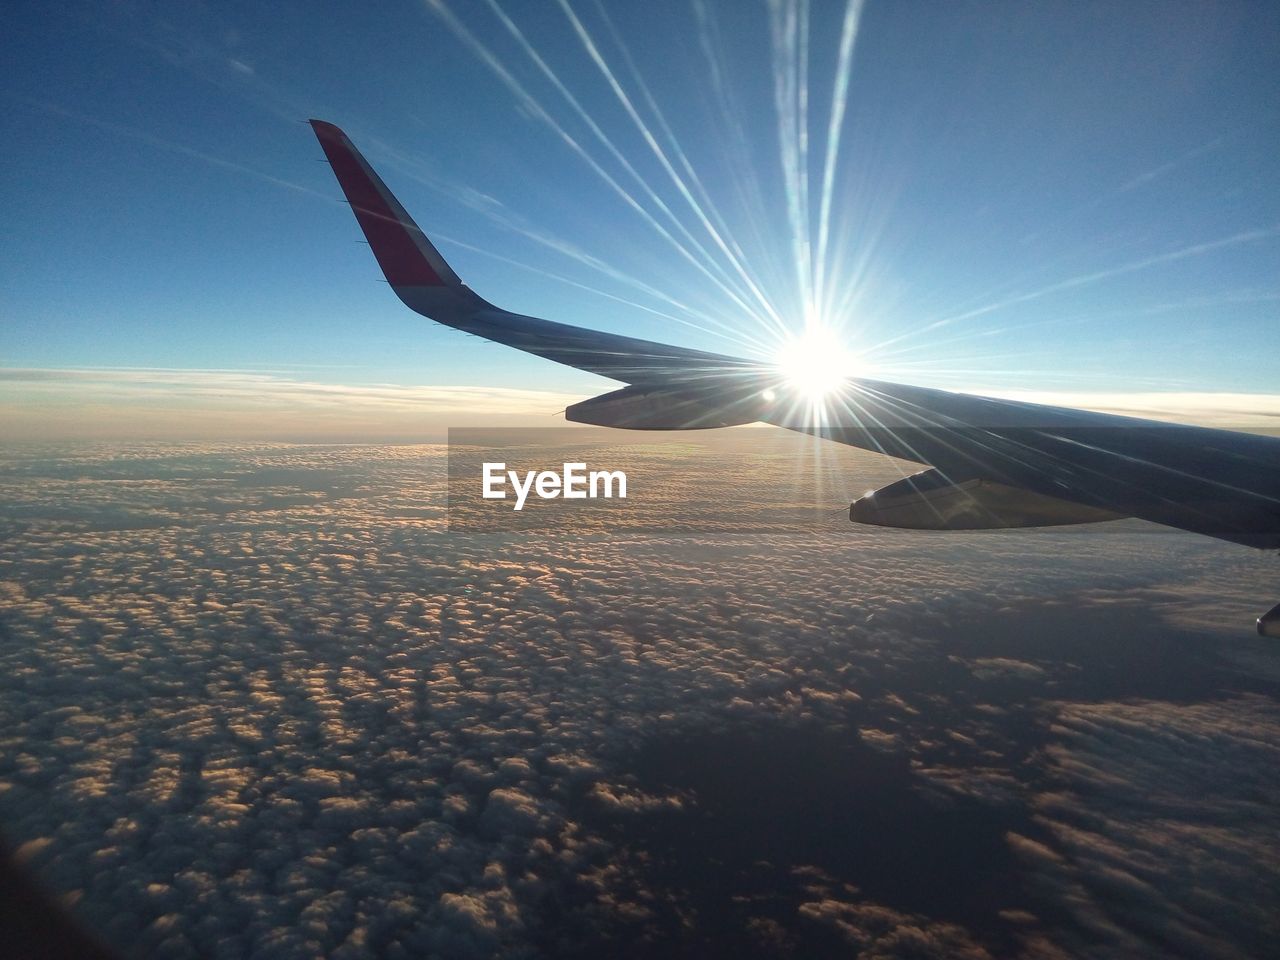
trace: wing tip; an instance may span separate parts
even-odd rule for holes
[[[387,281],[394,287],[451,287],[461,282],[338,125],[313,117],[308,121],[370,245]]]

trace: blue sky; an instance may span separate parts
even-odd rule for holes
[[[502,306],[558,320],[727,352],[772,351],[782,328],[801,329],[807,310],[838,330],[870,373],[957,389],[1272,392],[1280,338],[1280,8],[1273,4],[868,3],[860,10],[829,2],[473,2],[361,4],[19,4],[6,20],[3,196],[10,236],[3,267],[0,367],[63,369],[114,367],[257,372],[334,385],[505,386],[567,394],[594,393],[603,381],[433,326],[402,308],[383,282],[303,119],[314,115],[342,125],[469,285]],[[832,109],[842,76],[848,85],[842,113]],[[816,257],[826,207],[826,258]],[[829,164],[829,130],[840,134]]]

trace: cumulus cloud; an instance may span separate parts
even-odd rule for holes
[[[833,526],[804,535],[452,534],[445,529],[443,448],[240,443],[49,446],[6,452],[0,471],[7,543],[0,561],[0,821],[24,860],[116,946],[164,955],[522,956],[582,954],[633,933],[659,953],[682,935],[742,937],[744,957],[803,946],[884,957],[1178,953],[1231,956],[1276,933],[1276,717],[1271,688],[1233,672],[1221,634],[1167,626],[1151,610],[1220,591],[1238,602],[1265,594],[1269,571],[1246,552],[1184,536],[1005,533],[961,538]],[[712,871],[657,853],[717,819],[755,825],[730,839],[743,858]],[[776,463],[746,453],[728,466],[743,500],[769,505],[777,495]],[[932,865],[918,838],[957,836],[1004,873],[955,857]],[[655,767],[651,743],[690,744],[693,733],[720,745],[694,770],[679,750]],[[916,875],[865,882],[843,848]],[[887,823],[859,840],[824,841],[812,824]],[[761,819],[763,797],[793,815],[779,844],[780,820]],[[990,904],[967,897],[979,875],[1001,892]],[[941,892],[916,882],[933,875],[953,878]],[[787,743],[786,764],[758,746]]]
[[[943,960],[990,960],[991,954],[976,942],[964,928],[954,924],[938,923],[923,917],[907,915],[880,905],[845,901],[834,896],[803,902],[798,912],[805,920],[832,928],[859,957],[878,958],[906,957]]]
[[[1272,697],[1245,695],[1189,704],[1154,702],[1057,704],[1052,720],[1046,788],[1031,799],[1045,843],[1014,835],[1010,840],[1057,902],[1067,906],[1087,935],[1075,939],[1076,949],[1099,957],[1165,953],[1228,958],[1264,954],[1280,935],[1280,812],[1280,709]]]

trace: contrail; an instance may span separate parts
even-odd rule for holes
[[[916,331],[893,338],[878,345],[876,349],[886,347],[907,337],[926,333],[944,326],[992,313],[1009,307],[1039,299],[1047,295],[1084,286],[1163,264],[1175,262],[1223,248],[1265,239],[1280,235],[1280,224],[1266,228],[1258,228],[1146,258],[1116,267],[1070,278],[1039,289],[936,321]]]
[[[689,320],[554,274],[546,273],[553,278],[703,332],[725,338],[759,352],[768,352],[766,343],[744,333],[737,325],[718,319],[659,290],[556,238],[541,234],[498,215],[490,206],[468,199],[462,203],[486,215],[494,222],[598,271],[663,301],[693,317],[699,317],[711,326],[703,326]],[[302,185],[281,179],[232,161],[206,154],[184,145],[164,140],[121,124],[82,114],[53,103],[17,98],[32,105],[56,114],[80,121],[171,151],[302,193],[332,201],[331,196]],[[414,174],[413,178],[455,199],[471,196],[475,191],[459,190],[456,184],[426,179]],[[547,273],[542,270],[450,238],[440,237],[458,246],[533,271]],[[404,162],[405,158],[384,145],[380,149]]]
[[[854,52],[864,0],[848,0],[842,27],[829,121],[827,131],[819,213],[818,244],[814,295],[820,311],[828,307],[825,287],[831,207],[835,174],[852,70]]]
[[[792,242],[799,296],[807,327],[813,322],[812,276],[807,183],[807,38],[808,0],[769,0],[769,19],[773,58],[775,108],[778,115],[779,144],[788,214],[792,230]]]
[[[1115,189],[1114,194],[1121,194],[1145,185],[1196,159],[1221,147],[1226,140],[1225,136],[1218,136],[1164,163],[1137,176]]]
[[[997,335],[1006,335],[1049,326],[1058,328],[1103,320],[1126,319],[1142,316],[1152,316],[1175,311],[1200,310],[1226,305],[1280,302],[1280,291],[1241,291],[1220,296],[1206,296],[1106,312],[1053,317],[1021,324],[1012,324],[964,333],[943,340],[931,339],[926,342],[905,345],[879,358],[895,358],[923,350],[933,350],[954,344]],[[910,360],[909,364],[946,361],[920,361]]]
[[[13,94],[5,94],[11,98],[35,107],[143,142],[153,146],[197,159],[209,164],[241,173],[280,187],[329,200],[334,199],[328,195],[299,184],[276,177],[240,163],[205,153],[185,145],[165,140],[123,124],[80,113],[57,104],[28,98]]]

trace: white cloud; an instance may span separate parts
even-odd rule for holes
[[[119,946],[227,955],[527,955],[547,938],[545,903],[557,898],[578,931],[656,930],[685,895],[621,855],[655,820],[698,815],[697,792],[641,783],[625,759],[653,737],[674,732],[820,728],[877,746],[871,755],[910,771],[906,787],[925,810],[975,803],[997,815],[1026,810],[1012,841],[1044,888],[1010,923],[1026,955],[1052,956],[1048,941],[1099,943],[1116,955],[1151,943],[1145,921],[1190,916],[1193,946],[1245,942],[1267,923],[1260,911],[1219,904],[1193,881],[1205,875],[1226,891],[1249,875],[1271,884],[1276,826],[1257,798],[1275,793],[1274,706],[1260,696],[1213,703],[1228,675],[1206,674],[1208,704],[1070,700],[1128,650],[1158,647],[1174,631],[1165,671],[1196,647],[1241,646],[1232,632],[1179,632],[1161,619],[1159,603],[1268,594],[1272,571],[1247,551],[1176,534],[1000,534],[953,537],[858,529],[840,521],[805,536],[462,535],[443,531],[443,448],[242,444],[77,445],[0,459],[7,542],[1,561],[0,822],[50,884]],[[855,894],[831,881],[754,926],[759,942],[786,942],[811,927],[890,957],[987,951],[979,934],[921,911]],[[775,503],[778,465],[747,447],[732,469],[742,504]],[[1110,649],[1097,653],[1097,624],[1117,624]],[[610,835],[592,818],[629,825]]]

